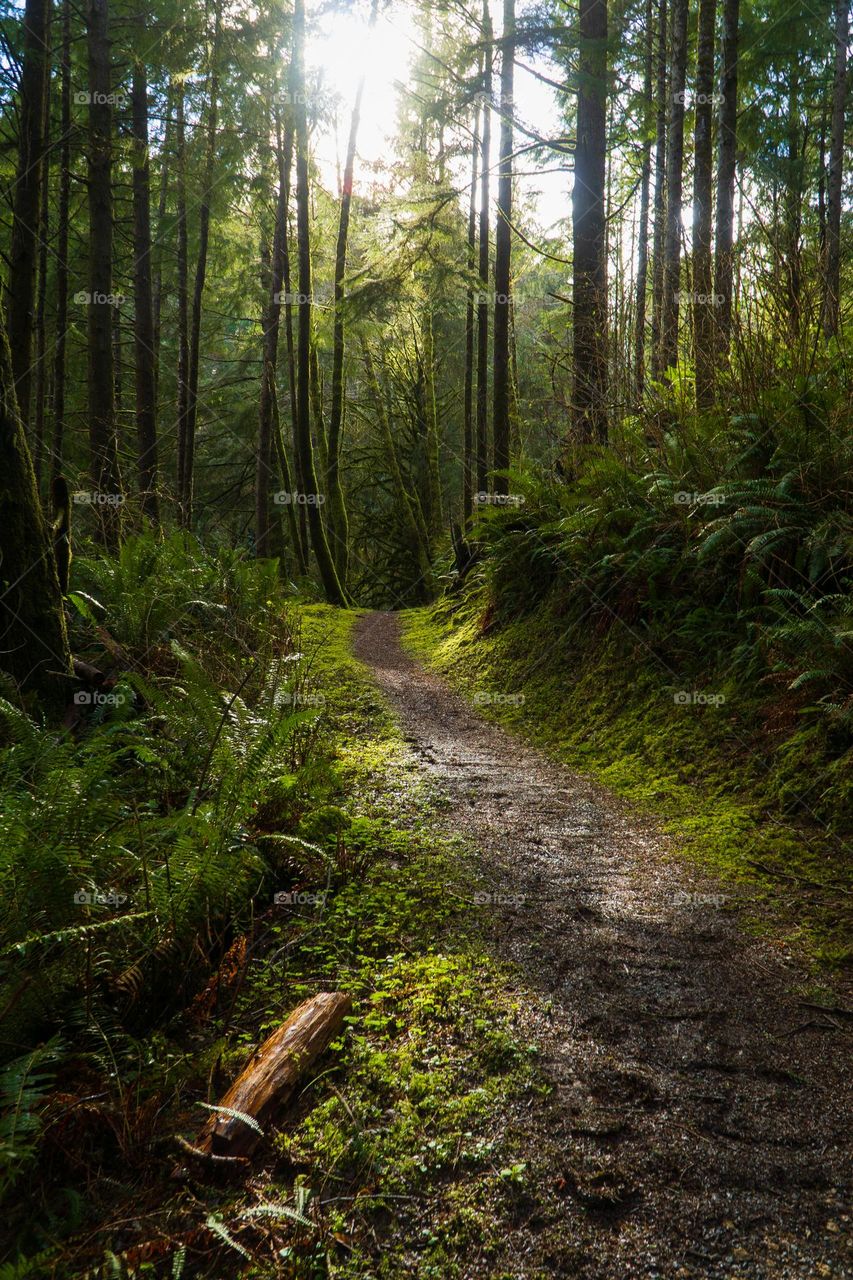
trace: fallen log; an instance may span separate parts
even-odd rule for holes
[[[341,1029],[346,1015],[352,1008],[351,998],[342,992],[326,992],[307,999],[294,1010],[282,1026],[272,1033],[255,1052],[244,1069],[228,1090],[204,1127],[195,1146],[194,1154],[233,1158],[249,1156],[262,1137],[260,1126],[288,1101],[305,1070],[322,1054]],[[247,1123],[241,1116],[248,1116],[255,1124]]]

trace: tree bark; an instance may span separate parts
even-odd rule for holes
[[[150,208],[150,166],[148,142],[148,93],[146,69],[140,57],[134,61],[132,87],[132,117],[134,148],[133,177],[135,320],[134,328],[136,413],[139,479],[143,513],[155,524],[159,523],[158,482],[158,448],[156,419],[155,348],[152,282]],[[141,34],[145,32],[144,11],[140,11]]]
[[[837,0],[835,14],[835,39],[836,49],[830,142],[829,173],[827,187],[826,247],[825,254],[826,269],[822,319],[824,334],[828,340],[838,333],[840,290],[840,242],[847,79],[847,50],[850,23],[849,0]]]
[[[176,87],[176,153],[175,157],[176,179],[177,264],[178,360],[177,389],[177,490],[178,522],[184,525],[185,459],[185,426],[188,414],[188,393],[190,352],[189,339],[189,269],[186,189],[186,155],[185,88],[182,79]]]
[[[718,365],[725,363],[729,351],[732,321],[733,283],[734,202],[736,165],[738,97],[739,0],[723,0],[723,29],[716,190],[714,289],[718,304],[715,311],[716,329],[716,360]]]
[[[112,120],[108,0],[87,0],[89,95],[89,145],[88,168],[89,238],[88,369],[88,401],[90,432],[91,476],[99,520],[99,537],[106,547],[115,548],[120,536],[120,509],[122,498],[118,464],[115,413],[115,392],[112,326],[114,301],[112,291],[113,205],[111,179],[112,157]]]
[[[656,118],[654,198],[653,213],[653,256],[651,356],[651,369],[654,377],[659,378],[661,370],[665,240],[666,236],[666,157],[668,116],[667,87],[668,83],[667,60],[668,0],[659,0],[656,65]]]
[[[644,131],[640,181],[640,200],[638,238],[638,259],[635,297],[634,363],[634,385],[637,404],[642,400],[645,380],[645,354],[646,302],[648,274],[649,220],[652,139],[650,129],[653,106],[654,9],[652,0],[647,0],[645,11],[645,33],[646,39],[643,95],[644,109],[643,127]]]
[[[56,329],[53,378],[53,426],[51,456],[51,481],[60,476],[63,461],[65,424],[66,365],[69,271],[68,260],[70,212],[71,157],[71,17],[70,0],[62,0],[62,43],[60,81],[60,139],[57,227],[56,286]]]
[[[605,193],[606,158],[607,50],[608,17],[606,0],[580,0],[577,129],[572,200],[573,242],[573,389],[572,422],[574,438],[580,443],[605,442],[608,434],[607,413],[607,283]]]
[[[476,404],[476,470],[478,491],[485,491],[488,481],[489,461],[488,412],[488,362],[489,316],[488,294],[489,278],[489,229],[492,63],[493,50],[491,21],[486,0],[484,0],[482,14],[483,66],[483,95],[482,99],[483,119],[480,168],[479,266],[480,288],[477,307],[477,381]]]
[[[295,0],[293,18],[294,113],[295,119],[297,194],[297,240],[299,267],[298,338],[297,347],[297,395],[296,420],[304,495],[312,544],[322,584],[329,602],[340,605],[349,603],[341,585],[329,546],[321,511],[311,435],[311,393],[310,380],[312,313],[312,285],[309,208],[308,130],[305,102],[304,50],[305,36],[305,17],[304,0]]]
[[[470,184],[467,235],[467,264],[469,275],[469,282],[466,292],[465,363],[463,415],[463,526],[467,529],[473,514],[473,498],[476,464],[474,441],[474,351],[475,347],[474,298],[473,279],[476,266],[476,231],[477,227],[476,206],[480,120],[479,103],[475,104],[471,159],[471,180]],[[482,65],[477,79],[482,80]]]
[[[201,1134],[195,1151],[230,1157],[247,1157],[261,1140],[260,1126],[286,1105],[299,1081],[342,1029],[345,1017],[352,1008],[351,997],[339,992],[319,994],[306,1000],[295,1009],[284,1023],[264,1041],[222,1099],[221,1108],[227,1114],[213,1114]],[[254,1127],[227,1110],[249,1116],[257,1123]]]
[[[0,323],[0,663],[25,692],[35,691],[57,710],[66,699],[71,668],[63,606],[50,535],[39,500],[32,463],[14,392],[14,376],[5,328]]]
[[[49,367],[46,356],[48,254],[50,234],[49,199],[50,171],[50,114],[46,111],[43,142],[44,156],[41,186],[38,232],[38,261],[35,330],[35,358],[36,390],[33,423],[33,438],[34,442],[33,459],[37,488],[41,494],[44,447],[45,443],[45,415],[48,392]]]
[[[14,190],[7,294],[8,331],[18,407],[25,430],[29,428],[37,254],[37,232],[45,156],[45,128],[50,60],[49,36],[51,0],[27,0],[23,17],[23,57],[20,82],[18,159]]]
[[[199,211],[199,240],[192,303],[185,415],[179,426],[179,446],[181,454],[180,479],[180,510],[183,527],[189,528],[192,522],[195,442],[197,421],[202,309],[207,267],[212,197],[218,130],[219,88],[219,54],[221,37],[222,1],[217,0],[214,18],[214,34],[211,48],[208,99],[208,111],[202,193]]]
[[[695,111],[693,207],[693,306],[694,350],[697,409],[705,409],[714,402],[714,308],[711,235],[712,231],[712,173],[713,163],[712,140],[714,63],[714,38],[716,15],[716,0],[700,0],[699,6]]]
[[[284,463],[289,478],[289,468],[280,435],[276,436],[277,404],[276,383],[284,266],[284,244],[287,232],[287,179],[281,163],[282,153],[280,122],[276,120],[277,139],[276,154],[278,166],[278,190],[268,297],[263,319],[262,371],[255,487],[256,508],[255,521],[255,546],[258,557],[268,557],[271,553],[270,481],[272,474],[272,452],[275,444],[280,468]],[[296,532],[295,515],[291,504],[288,508],[288,517],[292,519],[292,531]],[[289,487],[289,480],[282,473],[282,480]],[[296,555],[299,550],[297,533]],[[293,144],[289,141],[286,150]]]
[[[506,472],[510,464],[510,313],[513,122],[513,96],[515,41],[515,0],[504,0],[501,45],[501,121],[499,151],[498,201],[495,240],[495,291],[493,357],[493,433],[495,480],[495,493],[508,494],[509,482]]]
[[[688,0],[672,0],[672,23],[670,98],[666,176],[667,202],[661,337],[661,368],[665,370],[675,366],[678,360],[680,270],[681,258],[683,167]]]

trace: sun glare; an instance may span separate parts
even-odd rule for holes
[[[316,155],[327,185],[337,192],[338,169],[343,166],[352,108],[360,79],[364,75],[365,81],[358,141],[358,156],[363,165],[373,165],[389,155],[389,138],[395,129],[398,94],[407,81],[409,62],[413,52],[414,23],[408,6],[395,4],[393,13],[379,17],[371,31],[366,10],[355,14],[328,14],[324,20],[319,32],[310,42],[307,52],[308,68],[320,73],[324,87],[338,99],[337,122],[323,130],[316,139]],[[358,166],[354,182],[359,185]]]

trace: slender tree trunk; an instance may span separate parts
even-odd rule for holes
[[[50,535],[42,512],[31,459],[14,392],[14,376],[5,328],[0,322],[0,566],[0,666],[14,678],[24,691],[35,690],[53,707],[61,707],[67,696],[71,666],[62,600]]]
[[[645,35],[646,39],[643,96],[644,106],[644,133],[640,182],[640,198],[635,299],[634,358],[634,382],[635,396],[638,403],[642,400],[645,378],[645,353],[646,301],[648,277],[649,221],[652,137],[650,131],[652,111],[654,36],[653,25],[654,17],[653,0],[646,0],[645,17]]]
[[[471,162],[467,239],[467,263],[469,275],[469,283],[466,291],[465,360],[463,415],[463,522],[466,529],[472,519],[474,483],[476,476],[476,463],[474,443],[474,359],[475,337],[473,279],[476,266],[476,193],[477,188],[480,117],[478,102],[475,106]]]
[[[160,160],[161,166],[155,244],[152,248],[152,294],[155,406],[155,413],[159,407],[160,362],[162,295],[163,241],[166,223],[169,181],[169,151],[173,127],[174,93],[173,82],[169,82],[166,99],[166,115]]]
[[[826,268],[822,323],[825,336],[829,339],[837,334],[839,325],[840,271],[840,242],[847,79],[847,50],[850,23],[849,0],[836,0],[835,23],[836,53],[831,125],[829,175],[827,187]]]
[[[515,0],[504,0],[501,46],[501,120],[499,156],[498,202],[495,241],[495,296],[493,362],[493,426],[495,489],[498,494],[507,494],[509,489],[507,471],[510,464],[510,323],[512,182],[513,178],[513,98],[515,39]]]
[[[177,490],[179,523],[184,523],[184,505],[186,458],[186,422],[188,414],[189,354],[188,238],[186,192],[185,88],[182,79],[176,89],[176,183],[177,262],[178,360],[177,395]]]
[[[282,244],[283,260],[284,304],[285,333],[291,429],[296,489],[300,492],[306,492],[302,474],[297,421],[297,384],[292,295],[292,281],[290,261],[289,212],[293,155],[293,129],[288,126],[284,148],[279,150],[278,160],[281,177],[285,191],[285,232]],[[300,503],[297,514],[297,524],[299,539],[297,558],[299,570],[303,574],[307,572],[310,559],[310,547],[308,535],[306,507]]]
[[[659,378],[661,370],[665,240],[666,236],[666,158],[668,113],[667,92],[667,46],[668,0],[659,0],[656,66],[656,121],[653,226],[653,257],[651,366],[653,377]]]
[[[714,398],[714,340],[712,254],[712,174],[713,166],[712,133],[714,71],[714,38],[716,15],[716,0],[700,0],[699,6],[695,114],[693,208],[693,295],[694,349],[697,409],[710,407]]]
[[[39,219],[41,184],[43,180],[46,109],[50,62],[49,36],[51,0],[27,0],[23,17],[23,57],[20,85],[18,158],[13,200],[13,214],[9,260],[7,299],[8,333],[19,413],[25,429],[29,428],[37,256],[37,228]]]
[[[347,605],[347,597],[340,583],[327,539],[320,506],[311,435],[310,370],[311,359],[312,289],[309,207],[308,130],[305,102],[304,50],[305,36],[305,17],[304,0],[295,0],[293,16],[293,48],[297,192],[297,231],[299,270],[299,284],[297,364],[297,428],[309,527],[320,577],[329,602],[340,605]]]
[[[667,192],[666,237],[665,243],[661,348],[661,363],[664,370],[676,365],[678,360],[680,273],[681,258],[683,167],[688,0],[673,0],[672,15],[672,51],[666,180]]]
[[[215,173],[219,100],[219,52],[221,36],[222,2],[217,0],[214,21],[214,34],[210,56],[209,97],[202,194],[199,212],[199,240],[192,303],[185,415],[180,427],[180,435],[183,447],[183,466],[181,474],[181,519],[184,527],[189,528],[192,522],[195,440],[197,423],[202,307],[207,267],[212,195]]]
[[[56,330],[53,378],[53,430],[51,456],[51,481],[60,475],[63,463],[65,424],[66,360],[69,273],[68,262],[70,211],[71,154],[71,17],[70,0],[62,0],[62,41],[60,83],[60,136],[56,279]]]
[[[91,476],[99,519],[99,534],[105,545],[115,547],[119,541],[121,492],[117,452],[112,322],[113,316],[112,278],[113,205],[111,179],[112,157],[112,125],[110,47],[108,29],[108,0],[87,0],[89,91],[89,145],[88,168],[89,232],[88,377],[88,404],[90,431]]]
[[[786,187],[784,201],[785,285],[787,317],[791,341],[796,345],[801,331],[802,285],[801,241],[803,190],[803,158],[801,154],[800,85],[800,71],[798,62],[791,61],[790,68],[787,119]]]
[[[732,321],[734,220],[734,201],[736,165],[738,96],[739,18],[739,0],[723,0],[722,71],[720,81],[720,105],[718,127],[718,143],[716,200],[714,291],[717,304],[715,311],[716,329],[716,357],[718,365],[726,362],[729,350]]]
[[[44,139],[44,156],[41,186],[38,237],[39,241],[35,333],[35,357],[36,391],[33,427],[34,451],[33,460],[37,488],[41,493],[45,432],[45,414],[48,390],[49,367],[46,357],[46,315],[50,228],[49,208],[50,162],[50,116],[48,111],[45,118]]]
[[[134,61],[132,87],[132,114],[134,149],[133,182],[134,235],[135,341],[135,382],[139,480],[143,513],[156,524],[159,520],[158,497],[158,450],[156,417],[155,350],[152,280],[150,210],[150,166],[148,142],[148,90],[145,64],[138,58]],[[144,15],[141,20],[141,33],[145,32]]]
[[[579,82],[574,177],[572,197],[573,241],[573,432],[577,442],[605,442],[608,434],[607,413],[607,279],[605,202],[607,77],[607,0],[581,0],[579,26]]]
[[[477,315],[476,470],[478,491],[485,491],[488,482],[489,462],[488,417],[489,265],[491,106],[492,82],[492,27],[486,0],[484,0],[482,13],[483,65],[483,121],[481,145],[480,178],[479,259],[480,292],[478,296]]]
[[[255,527],[256,554],[261,558],[271,555],[270,481],[272,473],[272,454],[275,447],[282,478],[289,493],[288,477],[290,472],[280,434],[276,382],[283,280],[284,276],[284,244],[287,232],[287,179],[281,164],[282,150],[279,120],[276,124],[277,136],[278,190],[268,297],[263,320],[262,370],[255,489],[256,506]],[[287,513],[296,539],[295,550],[298,557],[300,551],[293,504],[289,501]]]

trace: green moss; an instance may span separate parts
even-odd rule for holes
[[[819,964],[832,968],[847,956],[842,884],[849,876],[843,857],[845,799],[851,788],[849,761],[829,759],[823,752],[819,726],[798,724],[788,737],[771,739],[759,729],[768,700],[765,692],[740,688],[728,673],[667,674],[645,645],[626,646],[609,635],[583,639],[567,632],[547,603],[520,620],[499,627],[491,625],[482,600],[473,597],[452,608],[446,603],[404,614],[404,641],[409,651],[478,702],[481,714],[517,731],[571,767],[594,775],[601,783],[659,818],[683,854],[739,886],[755,907],[754,926],[800,946]],[[821,803],[807,795],[818,777]],[[483,700],[485,693],[505,695],[503,700]]]

